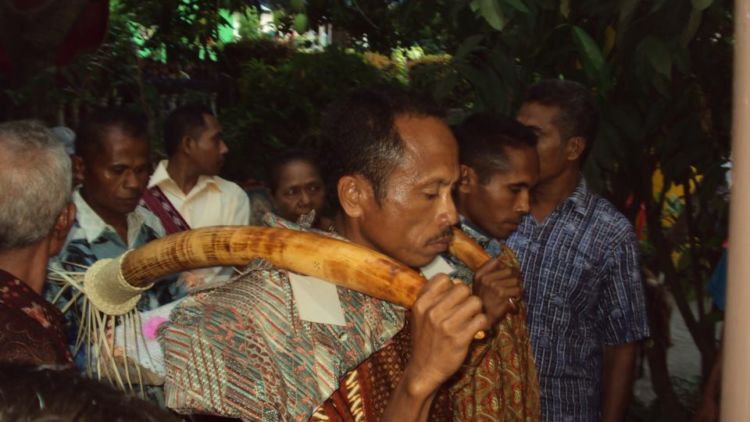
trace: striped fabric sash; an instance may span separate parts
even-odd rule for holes
[[[163,192],[158,186],[153,186],[145,191],[141,199],[142,204],[159,218],[167,234],[171,234],[183,231],[190,230],[190,226],[185,220]]]

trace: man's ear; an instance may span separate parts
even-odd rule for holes
[[[188,155],[189,155],[192,150],[194,146],[194,144],[193,140],[189,135],[188,137],[187,135],[182,137],[178,146],[178,150],[179,150]]]
[[[347,217],[354,218],[361,217],[365,210],[365,204],[373,199],[374,192],[370,182],[363,177],[358,175],[348,175],[340,178],[337,184],[337,191],[340,205]]]
[[[575,136],[568,140],[565,148],[566,150],[566,158],[570,161],[574,161],[579,159],[582,155],[587,145],[587,141],[583,137],[579,136]]]
[[[73,173],[74,177],[74,181],[78,183],[82,183],[84,179],[84,175],[85,165],[84,161],[82,157],[78,155],[73,155],[72,158]]]
[[[66,240],[68,234],[75,220],[76,212],[76,207],[71,201],[60,213],[57,218],[50,234],[50,246],[49,255],[52,256],[57,255],[61,250]]]
[[[458,185],[459,192],[467,194],[472,192],[472,191],[478,183],[478,176],[475,170],[467,165],[461,164],[460,166],[460,170],[459,187]]]

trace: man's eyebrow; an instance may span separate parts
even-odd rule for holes
[[[434,177],[417,183],[417,186],[422,187],[427,187],[433,185],[448,186],[457,182],[458,178],[454,180],[448,180],[442,177]]]

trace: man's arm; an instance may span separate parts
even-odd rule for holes
[[[723,354],[722,349],[719,349],[712,369],[704,390],[702,401],[693,418],[693,422],[715,422],[719,420],[721,384],[721,377]]]
[[[604,335],[603,339],[604,352],[602,394],[602,408],[603,422],[623,421],[632,393],[636,349],[641,339],[649,336],[649,328],[642,282],[638,248],[633,231],[629,230],[625,237],[614,243],[604,263],[603,278],[603,293],[599,306],[604,319]]]
[[[437,391],[442,384],[459,369],[467,354],[470,345],[476,332],[487,327],[487,318],[482,312],[482,304],[479,298],[471,294],[471,289],[462,283],[455,283],[443,274],[439,274],[428,282],[412,308],[412,354],[402,377],[390,399],[382,420],[405,422],[426,420],[433,400]]]
[[[603,413],[603,422],[618,422],[624,420],[624,416],[632,395],[632,389],[634,378],[635,359],[637,347],[637,342],[633,342],[624,344],[611,346],[606,346],[604,357],[603,392],[603,405],[602,409]]]

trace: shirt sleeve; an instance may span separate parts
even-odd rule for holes
[[[637,341],[649,336],[649,324],[647,315],[639,261],[638,245],[631,229],[619,242],[614,243],[606,259],[603,271],[603,297],[599,307],[603,317],[604,342],[608,345],[624,344]]]

